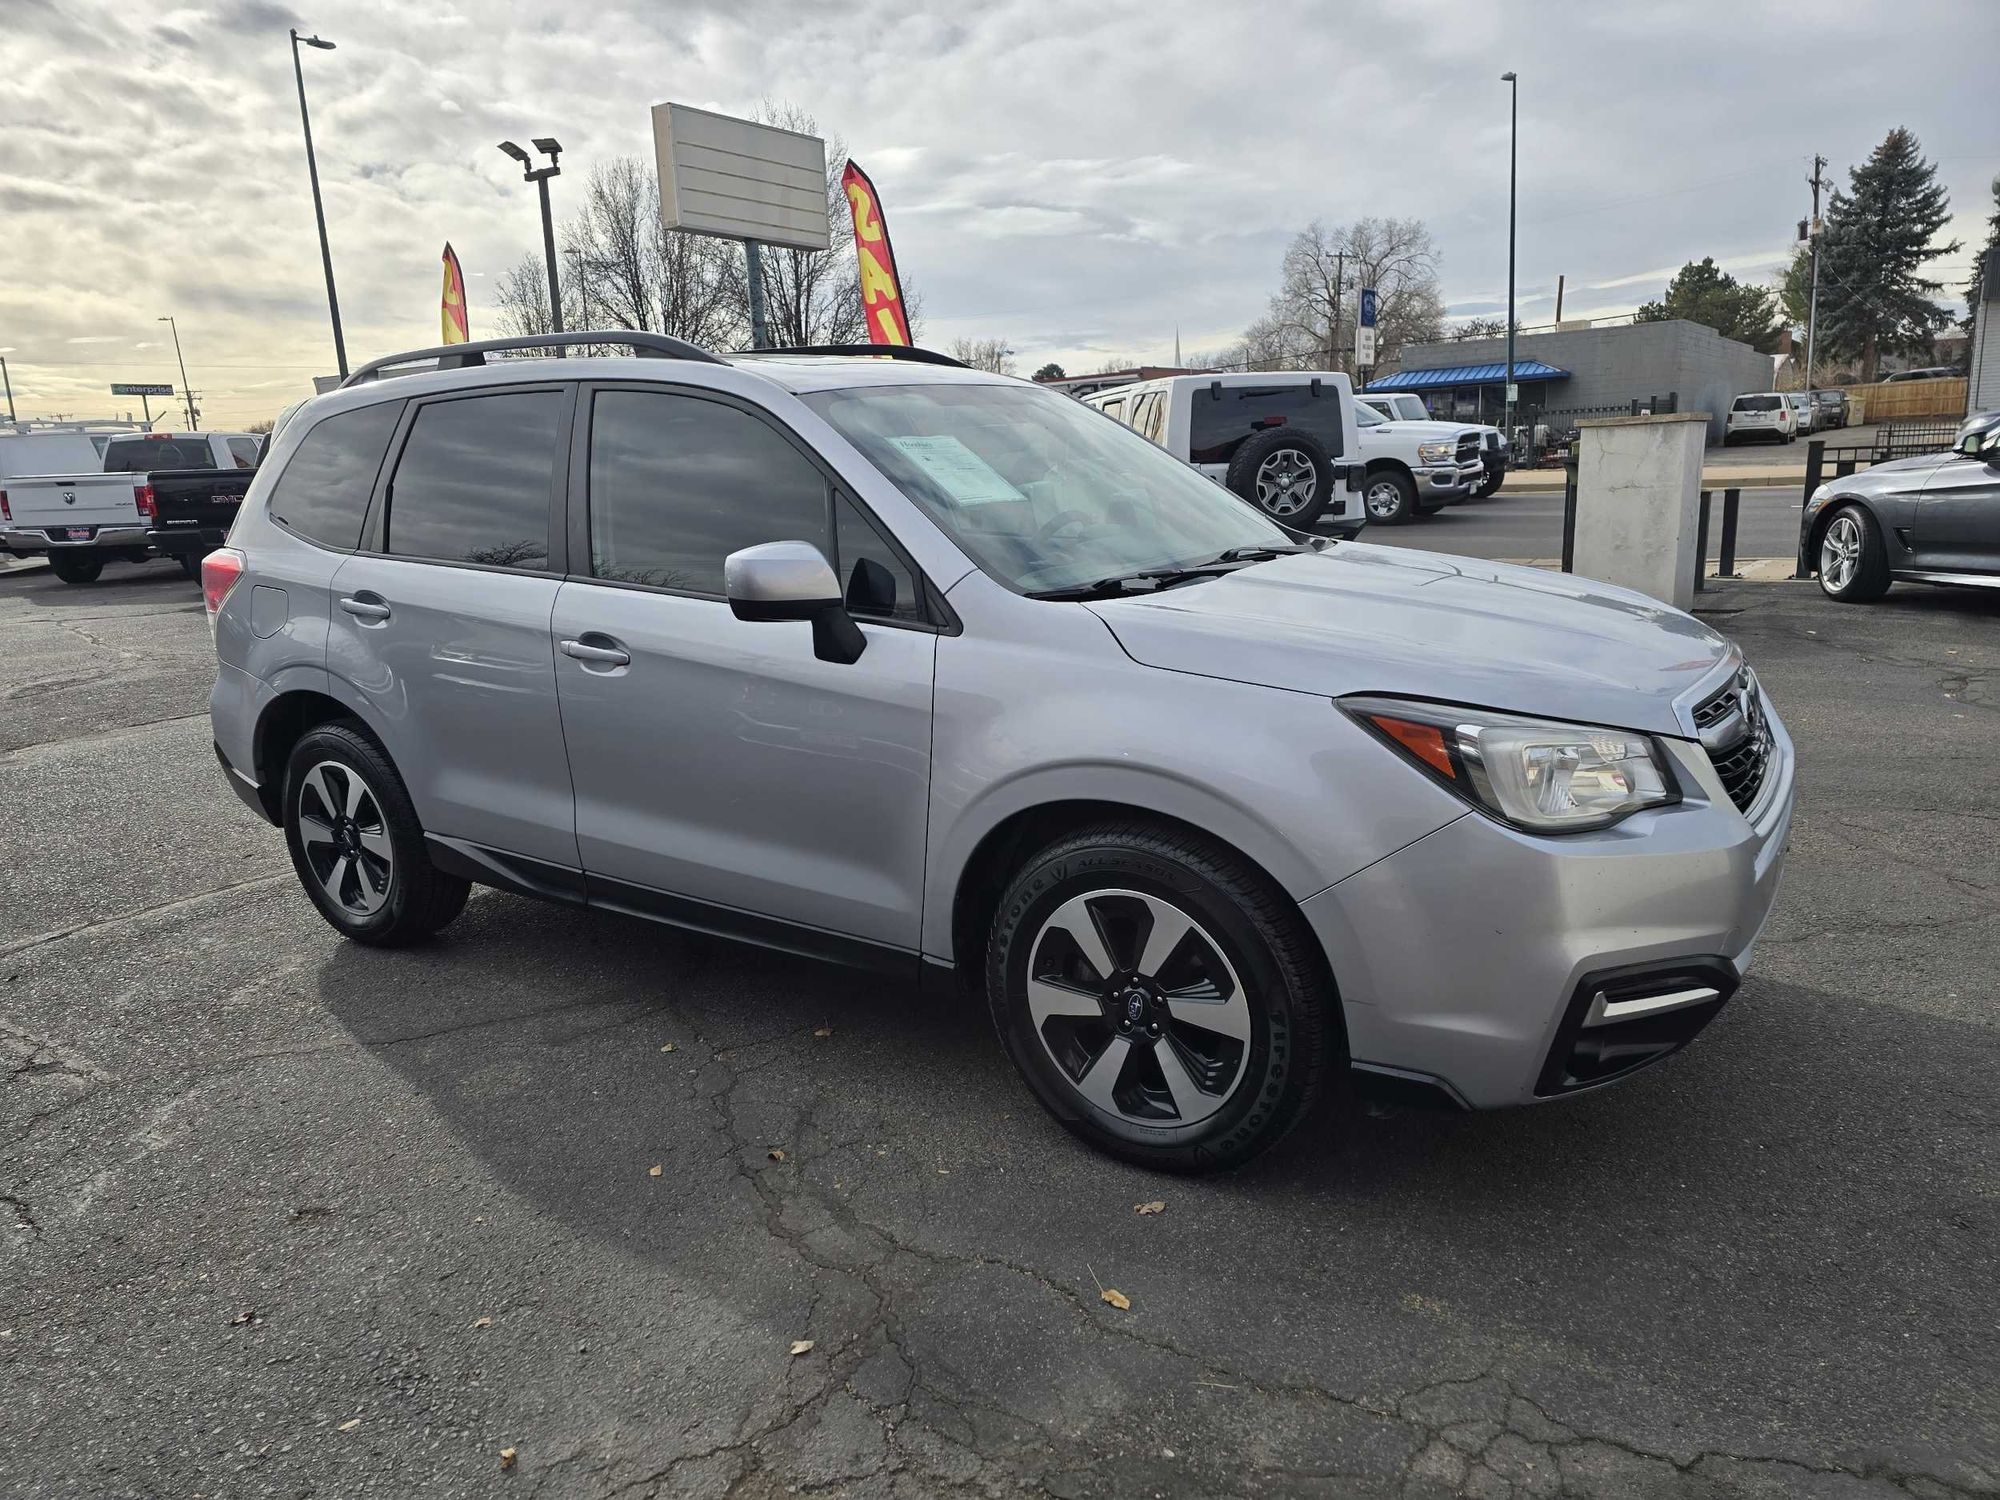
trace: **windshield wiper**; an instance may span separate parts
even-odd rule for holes
[[[1156,592],[1183,583],[1225,575],[1251,563],[1270,560],[1282,555],[1316,551],[1311,544],[1244,546],[1231,548],[1204,562],[1142,570],[1111,576],[1086,584],[1033,592],[1029,597],[1057,600],[1079,600],[1118,595],[1132,591],[1134,585],[1150,585],[1149,592]]]

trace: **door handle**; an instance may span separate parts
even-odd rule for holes
[[[364,595],[360,596],[342,596],[338,602],[342,610],[364,621],[380,622],[389,619],[392,612],[389,606],[378,598]]]
[[[628,652],[614,645],[596,645],[580,639],[562,639],[559,646],[564,654],[583,662],[597,665],[624,666],[630,663],[631,658]]]

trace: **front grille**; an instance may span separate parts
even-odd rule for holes
[[[1456,461],[1461,464],[1480,461],[1480,440],[1478,434],[1467,434],[1459,440],[1456,453]]]
[[[1730,682],[1695,709],[1692,717],[1706,753],[1734,806],[1746,813],[1756,802],[1768,774],[1773,741],[1756,678],[1746,666]]]

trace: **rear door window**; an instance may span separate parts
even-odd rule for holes
[[[346,551],[358,546],[361,527],[378,473],[401,414],[402,402],[394,400],[329,416],[315,424],[286,463],[266,507],[271,518],[309,540]]]
[[[426,403],[418,411],[389,486],[383,550],[393,555],[533,571],[548,568],[551,509],[565,396],[559,391],[500,392]]]
[[[1154,391],[1144,394],[1137,399],[1132,425],[1135,430],[1155,443],[1164,446],[1166,400],[1163,392]]]
[[[1323,382],[1316,396],[1308,383],[1276,387],[1222,386],[1218,400],[1214,388],[1193,390],[1191,397],[1190,459],[1197,463],[1225,463],[1241,443],[1258,432],[1280,427],[1316,438],[1330,458],[1342,454],[1341,400],[1336,386]]]

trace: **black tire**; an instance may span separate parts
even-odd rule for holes
[[[1385,468],[1368,472],[1364,479],[1362,507],[1370,522],[1382,525],[1406,524],[1418,514],[1415,484],[1411,477],[1399,469]]]
[[[467,880],[438,871],[429,860],[422,828],[401,778],[382,749],[354,724],[337,722],[319,726],[302,736],[289,758],[284,783],[283,824],[288,847],[302,887],[328,923],[348,939],[372,946],[397,946],[421,940],[443,928],[464,909],[470,888]],[[323,806],[313,776],[330,765],[360,778],[366,795],[353,816],[352,842],[337,845],[317,840],[310,854],[301,824]],[[339,885],[357,893],[353,903],[344,903],[329,891],[329,848],[342,850],[353,866]],[[384,863],[360,846],[365,839],[378,848],[384,836],[391,856]],[[349,782],[334,787],[336,802],[344,800]],[[333,780],[321,775],[321,786]]]
[[[1316,439],[1301,433],[1275,429],[1256,434],[1239,446],[1226,468],[1225,486],[1276,522],[1295,531],[1309,531],[1325,511],[1333,496],[1333,471],[1325,449]]]
[[[201,575],[201,567],[205,554],[189,553],[180,553],[175,557],[184,576],[199,582]]]
[[[1504,482],[1505,470],[1486,476],[1473,493],[1473,498],[1482,500],[1489,498],[1500,490]]]
[[[1879,600],[1888,590],[1892,580],[1885,546],[1873,516],[1863,505],[1841,505],[1828,518],[1814,543],[1818,554],[1814,560],[1823,593],[1840,602],[1863,603]],[[1857,549],[1851,571],[1837,566],[1829,570],[1830,554],[1844,550],[1850,538]]]
[[[1236,1167],[1276,1144],[1311,1111],[1332,1079],[1346,1080],[1344,1028],[1322,958],[1295,904],[1263,874],[1202,834],[1138,821],[1118,821],[1080,829],[1029,858],[1010,883],[996,913],[987,956],[986,990],[1000,1041],[1046,1109],[1082,1140],[1123,1159],[1167,1171],[1202,1172]],[[1155,971],[1180,980],[1181,1013],[1167,1013],[1166,990],[1139,974],[1153,910],[1168,908],[1194,925]],[[1064,978],[1046,966],[1079,956],[1059,914],[1085,910],[1114,974],[1098,979],[1094,962]],[[1028,989],[1032,963],[1081,1011],[1036,1020]],[[1117,1064],[1103,1075],[1105,1095],[1115,1089],[1134,1103],[1102,1107],[1081,1093],[1096,1060]],[[1220,1092],[1197,1083],[1193,1109],[1184,1110],[1157,1049],[1170,1052],[1181,1082],[1226,1080]],[[1184,1014],[1212,1003],[1246,1036],[1236,1041]],[[1136,1119],[1130,1109],[1170,1110]],[[1127,1020],[1129,1014],[1158,1018],[1158,1024]]]
[[[62,552],[51,552],[49,556],[49,566],[58,578],[66,584],[78,585],[96,582],[102,573],[104,563],[101,558],[81,556]]]

